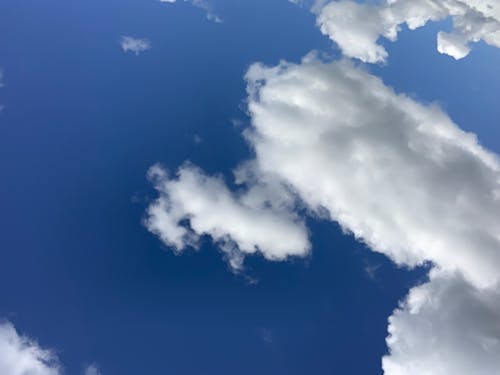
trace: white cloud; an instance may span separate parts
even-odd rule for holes
[[[240,268],[245,254],[260,252],[268,259],[282,260],[290,256],[303,256],[307,254],[310,246],[307,237],[307,232],[302,222],[298,221],[288,205],[289,199],[281,194],[283,190],[261,184],[234,194],[227,188],[222,178],[208,176],[194,166],[186,165],[180,168],[176,176],[170,178],[160,166],[152,167],[149,174],[161,196],[148,207],[146,222],[147,229],[159,236],[165,243],[180,252],[189,246],[196,246],[201,235],[208,235],[221,247],[228,259],[232,268],[236,270]],[[276,193],[275,199],[271,200],[273,189]]]
[[[338,44],[344,55],[362,60],[371,63],[384,62],[387,58],[387,52],[383,46],[378,43],[380,37],[384,37],[392,41],[396,40],[402,24],[406,24],[411,30],[424,26],[429,21],[437,21],[452,17],[453,21],[453,30],[449,33],[439,32],[437,40],[437,48],[440,53],[448,54],[456,59],[466,57],[470,50],[469,44],[482,40],[488,44],[500,48],[500,3],[492,0],[385,0],[381,4],[365,3],[359,3],[352,0],[330,1],[325,5],[318,3],[313,10],[317,13],[317,22],[322,32]]]
[[[389,335],[387,342],[391,354],[383,358],[383,367],[386,375],[471,375],[487,375],[498,374],[500,367],[500,293],[498,289],[484,290],[475,288],[458,275],[433,272],[430,282],[412,289],[405,301],[389,319]]]
[[[124,52],[132,52],[138,55],[142,52],[149,50],[151,47],[151,43],[146,39],[141,39],[128,36],[122,36],[120,44],[121,44],[121,47]]]
[[[195,7],[202,9],[206,14],[207,19],[214,22],[218,23],[222,23],[223,21],[220,17],[213,12],[212,4],[205,0],[184,0],[184,1],[192,3]],[[176,0],[160,0],[160,2],[169,3],[176,3]]]
[[[306,230],[298,217],[302,213],[329,218],[375,251],[385,254],[398,264],[412,266],[432,262],[431,282],[413,289],[407,300],[391,317],[388,342],[390,353],[382,362],[387,375],[493,374],[499,365],[500,295],[500,163],[497,156],[480,146],[474,134],[462,131],[437,105],[420,103],[388,87],[378,78],[347,61],[325,63],[310,54],[299,64],[283,62],[273,68],[254,63],[247,72],[248,110],[252,122],[244,134],[256,157],[237,170],[236,183],[243,190],[234,195],[220,179],[206,176],[202,171],[191,166],[183,166],[176,177],[170,178],[155,166],[152,171],[160,197],[149,208],[147,226],[167,243],[179,250],[195,242],[201,234],[208,234],[226,250],[228,237],[237,245],[238,255],[255,252],[257,248],[269,259],[284,259],[289,255],[304,255],[309,248]],[[241,267],[241,257],[236,257],[235,266]],[[276,199],[286,192],[282,201]]]
[[[309,56],[301,65],[283,63],[271,69],[256,63],[248,72],[249,108],[253,127],[248,137],[256,153],[260,173],[276,176],[294,189],[311,209],[317,212],[327,211],[331,218],[374,250],[385,254],[399,264],[413,266],[430,260],[443,269],[459,270],[472,282],[480,286],[492,285],[500,279],[500,165],[496,156],[479,145],[474,134],[466,133],[459,129],[444,112],[434,105],[422,105],[408,97],[397,94],[379,79],[345,61],[324,64]]]
[[[480,147],[474,135],[463,132],[436,105],[423,105],[403,95],[396,93],[379,79],[345,61],[326,64],[309,55],[300,66],[284,62],[271,68],[256,64],[248,72],[249,109],[253,127],[247,136],[256,154],[256,167],[262,175],[270,174],[294,189],[312,210],[323,215],[325,211],[346,230],[375,250],[384,253],[399,264],[413,265],[431,261],[435,264],[430,283],[413,289],[406,302],[390,319],[388,345],[391,353],[382,360],[386,375],[494,374],[500,365],[500,295],[498,291],[500,260],[500,166],[497,156]]]
[[[309,247],[306,231],[294,212],[296,193],[312,213],[329,217],[376,251],[387,255],[399,265],[417,266],[430,261],[443,270],[459,270],[471,282],[480,287],[492,286],[500,280],[500,164],[497,156],[479,145],[474,134],[463,132],[437,105],[423,105],[404,95],[396,93],[379,79],[347,62],[323,63],[308,55],[301,64],[280,63],[276,68],[253,64],[246,75],[249,95],[248,106],[253,125],[245,134],[257,158],[239,169],[236,182],[247,189],[233,195],[220,178],[210,177],[190,165],[180,168],[177,177],[169,178],[158,166],[151,169],[161,198],[149,207],[147,227],[179,251],[197,241],[199,235],[208,234],[217,242],[236,244],[241,253],[254,253],[258,248],[268,259],[283,259],[290,255],[305,255]],[[284,190],[286,199],[277,200]],[[180,225],[187,218],[190,226]],[[293,190],[291,195],[283,186]]]
[[[0,323],[0,375],[63,375],[62,367],[60,363],[59,359],[53,350],[43,348],[33,339],[18,333],[12,323],[4,321]],[[84,375],[102,375],[96,364],[92,364],[85,368]]]
[[[90,364],[85,370],[85,375],[102,375],[102,374],[99,369],[97,365],[95,364]]]
[[[52,351],[42,348],[33,340],[27,337],[19,335],[13,325],[8,322],[0,323],[0,374],[11,375],[61,375],[59,363],[57,358]]]

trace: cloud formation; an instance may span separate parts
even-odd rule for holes
[[[353,0],[332,1],[323,6],[324,1],[317,2],[313,10],[317,15],[317,22],[322,32],[337,43],[345,56],[359,59],[364,62],[371,63],[385,62],[388,56],[386,49],[378,42],[381,37],[395,41],[402,25],[406,24],[411,30],[424,26],[428,21],[439,21],[451,17],[453,21],[453,29],[449,33],[442,31],[437,34],[437,48],[440,53],[449,55],[457,59],[463,58],[469,54],[471,43],[482,41],[492,46],[500,47],[500,3],[492,0],[385,0],[381,4],[365,3],[360,3]]]
[[[396,93],[379,79],[345,61],[325,64],[310,56],[300,64],[281,63],[273,68],[255,64],[248,70],[249,111],[252,118],[252,127],[247,137],[256,153],[256,164],[261,174],[275,176],[297,193],[310,209],[319,214],[323,212],[374,250],[386,254],[398,264],[413,266],[429,261],[446,270],[460,270],[469,281],[480,287],[492,286],[499,281],[500,257],[500,166],[497,156],[481,147],[473,134],[461,131],[437,105],[423,105],[404,95]]]
[[[290,201],[283,193],[283,188],[274,189],[262,183],[243,190],[235,194],[228,189],[221,177],[208,176],[194,166],[187,164],[180,168],[175,176],[171,177],[159,166],[153,166],[150,170],[149,175],[159,193],[159,198],[149,206],[145,223],[148,229],[160,237],[163,242],[180,253],[187,247],[196,247],[201,235],[208,235],[220,246],[234,271],[241,268],[244,255],[259,252],[267,259],[276,260],[283,260],[290,256],[303,256],[308,253],[310,246],[305,226],[293,213],[289,205]],[[272,191],[279,192],[272,196]]]
[[[182,166],[176,178],[170,178],[156,166],[151,172],[161,197],[148,208],[147,227],[166,243],[180,250],[196,242],[201,234],[209,234],[216,242],[236,244],[234,254],[261,252],[269,259],[284,259],[290,255],[305,255],[309,248],[306,229],[294,212],[296,205],[306,206],[311,213],[328,217],[375,251],[385,254],[398,264],[413,267],[430,261],[443,270],[461,272],[468,281],[479,287],[490,287],[500,281],[500,166],[497,156],[480,146],[474,134],[464,132],[436,105],[424,105],[387,87],[380,79],[346,61],[325,63],[310,55],[300,64],[281,63],[274,67],[253,64],[246,75],[248,86],[248,109],[253,123],[245,135],[255,154],[255,160],[240,168],[237,182],[248,190],[233,195],[221,179],[208,176],[193,166]],[[287,199],[276,200],[281,195]]]
[[[129,36],[122,36],[120,44],[123,51],[126,52],[131,52],[137,55],[152,48],[149,40],[145,39],[136,38]]]
[[[33,340],[27,337],[19,335],[13,325],[8,322],[0,323],[0,374],[11,375],[61,375],[59,361],[52,351],[42,348]]]
[[[499,366],[500,256],[500,165],[497,155],[480,146],[474,134],[463,132],[437,105],[420,103],[388,87],[378,78],[347,61],[324,63],[311,53],[299,64],[283,62],[272,68],[256,63],[247,71],[248,111],[252,121],[245,134],[256,158],[243,164],[236,172],[236,183],[242,190],[233,194],[220,178],[209,177],[193,166],[182,166],[176,177],[169,177],[156,166],[150,171],[160,196],[148,209],[147,227],[178,251],[197,242],[200,235],[209,234],[233,262],[233,267],[241,267],[244,254],[261,251],[267,259],[284,259],[290,255],[305,255],[308,250],[307,232],[299,216],[305,214],[331,219],[375,251],[386,254],[399,265],[414,266],[432,261],[433,268],[429,282],[413,289],[406,300],[390,318],[388,345],[390,354],[383,359],[384,372],[389,375],[489,374]]]
[[[499,303],[500,235],[500,165],[497,156],[481,147],[473,134],[462,132],[437,105],[424,105],[387,87],[380,79],[346,61],[323,63],[311,54],[300,64],[281,63],[273,68],[258,64],[252,65],[246,76],[249,96],[248,106],[253,126],[246,136],[256,154],[255,167],[263,175],[270,175],[294,190],[311,211],[323,216],[327,215],[374,250],[385,254],[398,264],[412,266],[429,261],[434,265],[429,282],[413,289],[406,300],[390,319],[388,343],[390,354],[383,359],[384,373],[390,375],[493,374],[500,366],[500,307]]]
[[[412,289],[406,299],[389,319],[389,336],[387,340],[390,354],[383,358],[383,368],[386,375],[419,375],[423,374],[434,375],[468,375],[472,374],[489,375],[498,373],[500,366],[500,289],[481,290],[471,285],[458,274],[450,274],[433,271],[429,282]]]

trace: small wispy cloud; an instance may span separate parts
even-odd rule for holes
[[[218,23],[222,23],[224,21],[218,15],[213,12],[213,10],[212,6],[208,1],[204,0],[185,0],[183,1],[189,2],[194,6],[203,10],[206,14],[207,19],[214,22]],[[177,0],[160,0],[160,2],[167,3],[176,3]]]
[[[193,138],[193,140],[195,144],[199,144],[203,142],[203,141],[202,137],[197,134],[195,134]]]
[[[102,375],[102,374],[97,365],[97,364],[94,363],[90,365],[85,369],[85,375]]]
[[[263,342],[267,344],[271,344],[273,341],[273,335],[271,331],[269,329],[265,328],[261,328],[259,334],[260,332],[260,336]]]
[[[120,43],[121,47],[124,52],[131,52],[139,55],[140,53],[151,49],[151,42],[147,39],[136,38],[129,36],[122,36]]]
[[[380,268],[380,264],[373,263],[367,260],[364,260],[364,267],[363,267],[365,274],[367,278],[373,281],[375,281],[377,277],[377,274]]]

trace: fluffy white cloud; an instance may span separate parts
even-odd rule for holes
[[[220,178],[209,177],[197,168],[184,165],[173,179],[156,166],[150,170],[161,197],[149,207],[146,223],[149,229],[179,251],[197,242],[199,235],[208,234],[236,259],[232,262],[239,267],[241,255],[259,250],[269,259],[284,259],[289,255],[305,255],[308,250],[307,231],[294,213],[296,194],[312,213],[329,217],[376,251],[386,254],[398,264],[412,266],[430,261],[443,270],[459,270],[475,286],[486,287],[496,284],[500,277],[500,166],[497,156],[481,147],[473,134],[461,131],[440,108],[434,105],[423,105],[408,97],[396,93],[379,79],[345,61],[324,64],[313,56],[307,56],[301,64],[281,63],[275,67],[252,65],[246,76],[249,94],[248,107],[253,123],[246,136],[257,158],[239,169],[237,183],[246,188],[234,195]]]
[[[493,374],[499,368],[500,282],[500,163],[497,156],[480,146],[474,134],[464,132],[436,105],[422,104],[388,87],[378,78],[347,61],[325,63],[310,54],[299,65],[283,62],[273,68],[254,63],[247,73],[248,109],[252,122],[244,134],[255,154],[255,159],[244,164],[236,173],[236,184],[245,187],[237,194],[232,193],[219,178],[209,177],[193,166],[184,166],[173,179],[155,166],[152,171],[160,197],[149,207],[147,226],[167,243],[179,250],[197,241],[199,235],[208,234],[233,258],[232,248],[237,250],[233,267],[241,267],[241,255],[259,250],[269,259],[283,259],[290,255],[305,255],[309,247],[306,230],[293,211],[330,218],[374,250],[385,254],[400,265],[414,266],[431,261],[434,267],[430,282],[413,289],[406,301],[390,318],[388,345],[391,353],[382,360],[387,375]],[[234,246],[227,248],[228,239]]]
[[[200,236],[205,234],[211,236],[214,242],[218,243],[226,255],[233,269],[240,269],[244,255],[260,251],[267,259],[282,260],[290,256],[303,256],[307,254],[310,247],[304,224],[297,219],[289,205],[291,201],[286,195],[283,187],[260,184],[234,195],[226,186],[222,178],[208,176],[194,166],[186,165],[179,169],[176,176],[170,178],[160,166],[152,167],[149,174],[161,196],[148,207],[146,223],[148,229],[159,236],[164,242],[179,252],[190,246],[196,246]],[[244,169],[237,174],[244,175]]]
[[[468,375],[472,374],[483,375],[498,374],[500,367],[500,293],[498,289],[483,290],[475,288],[458,275],[433,272],[430,282],[412,289],[404,302],[389,319],[389,335],[387,342],[391,354],[383,358],[383,367],[386,375]]]
[[[122,36],[120,44],[123,51],[126,52],[132,52],[138,55],[142,52],[149,50],[151,48],[151,44],[149,40],[145,39],[141,39],[128,36]]]
[[[443,269],[461,271],[470,281],[479,286],[493,285],[500,279],[500,165],[496,156],[479,145],[474,134],[463,132],[436,105],[422,105],[406,96],[396,93],[379,79],[345,61],[325,64],[309,56],[301,65],[282,63],[275,67],[253,65],[246,75],[249,93],[249,111],[252,118],[252,128],[248,137],[256,153],[256,163],[261,173],[274,176],[295,190],[310,208],[319,213],[325,211],[345,229],[376,251],[386,254],[398,264],[414,266],[430,260]]]
[[[331,1],[325,5],[318,3],[313,10],[317,13],[317,22],[322,32],[338,44],[344,55],[356,58],[368,63],[384,62],[387,57],[387,52],[383,46],[377,43],[381,36],[392,41],[396,40],[402,24],[406,24],[411,30],[424,26],[429,21],[436,21],[452,17],[453,21],[453,29],[450,33],[439,32],[437,40],[438,51],[458,59],[465,57],[470,51],[469,44],[482,40],[488,44],[500,48],[500,2],[491,0],[386,0],[380,4],[366,3],[359,3],[353,0]]]
[[[195,7],[202,9],[206,14],[207,19],[211,21],[213,21],[217,23],[222,23],[223,21],[222,19],[213,12],[212,6],[208,1],[204,0],[184,0],[184,1],[192,3]],[[176,3],[177,0],[160,0],[160,2],[169,3]]]
[[[309,55],[300,65],[283,62],[274,68],[255,64],[248,71],[249,112],[252,118],[252,128],[247,137],[256,153],[255,165],[261,174],[273,176],[294,189],[311,209],[322,215],[326,214],[374,250],[384,253],[401,265],[415,265],[431,260],[435,266],[429,283],[413,289],[405,302],[390,319],[388,343],[390,354],[383,359],[384,372],[389,375],[494,374],[500,367],[500,296],[498,290],[500,263],[500,166],[497,156],[480,147],[474,135],[463,132],[436,105],[423,105],[410,98],[396,93],[379,79],[345,61],[326,64]]]
[[[0,323],[0,374],[9,375],[61,375],[60,368],[57,357],[49,350],[43,349],[34,341],[27,337],[19,335],[13,325],[8,322]]]

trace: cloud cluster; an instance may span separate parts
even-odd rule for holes
[[[391,354],[383,358],[383,368],[386,375],[417,375],[421,374],[440,375],[490,375],[498,373],[500,368],[500,289],[481,290],[471,285],[459,275],[433,271],[431,275],[431,281],[423,285],[413,288],[404,302],[389,319],[389,336],[386,340]]]
[[[331,1],[325,5],[318,5],[313,9],[317,14],[317,22],[322,32],[336,42],[345,56],[356,58],[369,63],[385,62],[387,58],[387,50],[377,42],[382,36],[392,41],[396,40],[402,24],[406,24],[411,30],[424,26],[428,21],[440,21],[452,16],[453,28],[451,32],[439,32],[437,38],[437,48],[439,52],[460,59],[468,55],[470,48],[469,44],[481,41],[496,47],[500,47],[500,3],[493,0],[385,0],[381,4],[365,3],[360,3],[353,0]]]
[[[8,322],[0,323],[0,374],[11,375],[61,375],[59,362],[56,356],[49,350],[43,349],[34,341],[27,337],[19,335],[13,325]]]
[[[455,364],[447,364],[449,356],[462,356],[461,363],[477,366],[482,362],[495,367],[498,356],[498,332],[484,328],[498,326],[498,293],[500,262],[500,164],[497,156],[479,145],[474,134],[464,132],[436,105],[422,104],[388,87],[378,78],[347,61],[325,63],[310,54],[299,65],[283,62],[272,68],[256,63],[247,71],[248,109],[252,122],[244,135],[255,153],[255,159],[244,164],[236,174],[242,192],[232,193],[219,178],[209,177],[195,167],[185,165],[173,179],[155,166],[152,171],[160,196],[148,209],[147,227],[178,250],[196,242],[200,235],[209,234],[225,250],[229,238],[233,266],[240,267],[244,254],[259,250],[269,259],[283,259],[290,255],[305,255],[309,247],[307,232],[299,218],[300,212],[330,218],[374,250],[386,254],[399,265],[413,266],[432,261],[434,269],[430,282],[414,289],[406,301],[390,319],[389,356],[384,357],[384,368],[387,374],[448,374]],[[466,331],[453,333],[458,326],[466,327]],[[474,301],[478,308],[465,308]],[[483,346],[470,351],[478,342]]]
[[[244,255],[259,252],[267,259],[282,260],[290,256],[303,256],[308,253],[310,246],[304,224],[298,220],[289,205],[291,201],[286,195],[283,187],[273,187],[261,183],[235,194],[228,189],[222,178],[208,176],[199,169],[191,165],[185,165],[178,170],[176,176],[171,177],[159,166],[153,166],[149,173],[160,196],[149,206],[145,222],[148,229],[159,236],[163,242],[181,253],[187,246],[196,247],[200,236],[209,235],[222,249],[234,270],[241,268]]]
[[[129,36],[122,36],[120,43],[121,47],[124,52],[131,52],[137,55],[152,48],[149,40],[145,39],[136,38]]]

